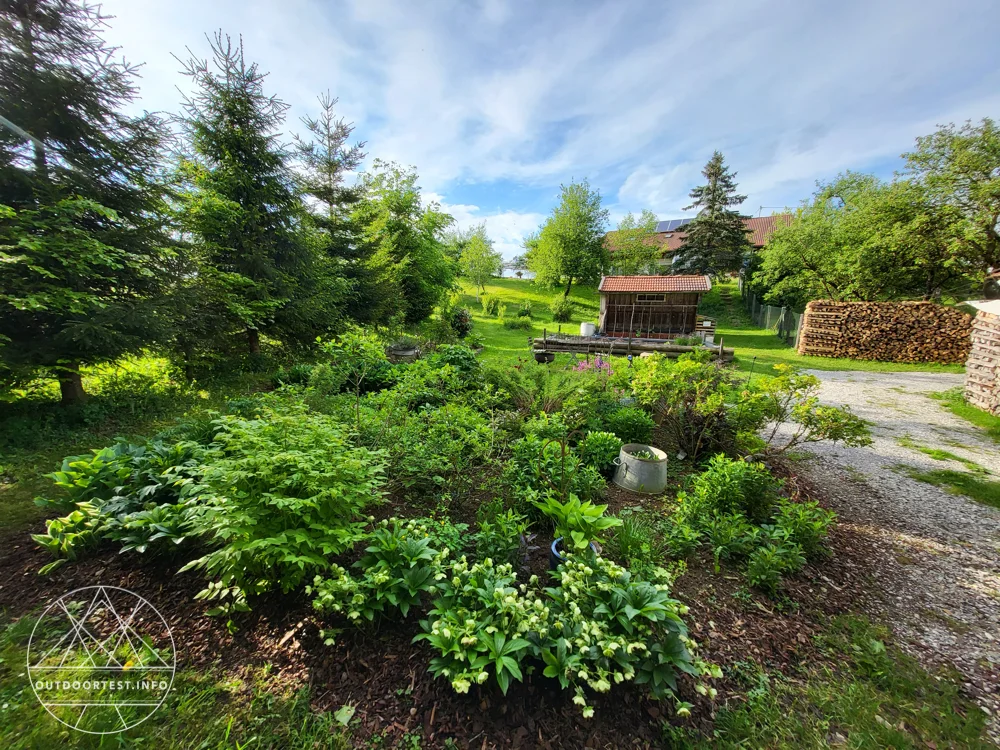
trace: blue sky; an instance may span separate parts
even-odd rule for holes
[[[1000,116],[1000,56],[994,34],[1000,26],[1000,4],[993,0],[899,0],[678,2],[465,0],[405,2],[289,0],[103,0],[104,11],[116,16],[107,35],[132,62],[143,62],[143,108],[176,112],[185,80],[173,55],[208,54],[204,33],[220,29],[243,37],[247,55],[269,73],[269,89],[291,105],[288,130],[299,129],[298,117],[315,111],[316,95],[325,90],[340,98],[338,112],[354,124],[370,155],[417,167],[426,196],[439,200],[463,227],[483,220],[507,258],[518,252],[521,238],[537,226],[555,203],[560,183],[585,177],[601,190],[614,222],[627,211],[653,210],[662,219],[678,217],[712,150],[721,150],[738,176],[746,214],[797,203],[812,192],[816,180],[828,180],[844,169],[873,171],[887,177],[900,166],[899,155],[939,123]]]

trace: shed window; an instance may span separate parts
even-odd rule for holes
[[[641,293],[637,295],[637,301],[665,301],[665,294],[657,294]]]

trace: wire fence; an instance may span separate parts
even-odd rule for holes
[[[739,288],[744,305],[754,324],[759,327],[771,330],[781,339],[787,343],[797,346],[803,315],[802,313],[797,313],[786,307],[780,307],[768,305],[763,302],[760,296],[751,291],[740,277],[739,282]]]

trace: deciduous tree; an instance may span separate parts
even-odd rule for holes
[[[645,274],[655,273],[661,252],[660,246],[656,239],[657,216],[648,210],[643,210],[640,216],[636,218],[630,211],[620,222],[616,231],[608,233],[607,240],[610,268],[613,273],[622,275]]]
[[[462,274],[475,284],[477,302],[479,298],[479,291],[485,292],[485,283],[494,277],[501,275],[503,271],[503,259],[501,253],[493,248],[493,243],[486,231],[485,222],[474,227],[467,233],[459,259]]]
[[[526,242],[528,268],[536,273],[536,281],[545,284],[566,284],[564,296],[568,296],[574,282],[595,283],[607,267],[607,253],[604,243],[604,236],[608,219],[608,211],[602,208],[600,191],[591,188],[587,180],[561,187],[560,203],[541,227],[537,236],[530,237]]]

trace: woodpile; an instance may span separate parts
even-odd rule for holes
[[[980,311],[972,323],[971,350],[966,366],[965,396],[969,403],[992,414],[1000,416],[1000,316],[986,311]]]
[[[816,301],[808,303],[803,319],[798,348],[800,354],[831,357],[906,363],[936,362],[941,363],[964,363],[970,351],[971,316],[957,309],[929,302],[847,302]]]

